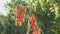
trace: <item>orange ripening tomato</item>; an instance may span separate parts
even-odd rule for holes
[[[36,18],[35,20],[35,16],[33,16],[30,18],[30,22],[35,22]]]
[[[26,17],[25,13],[22,13],[22,17],[25,18]]]
[[[16,21],[16,23],[14,23],[18,26],[21,26],[22,25],[21,20],[20,22],[17,18]]]
[[[27,9],[26,8],[22,8],[22,12],[25,13],[26,13]]]
[[[19,20],[17,23],[18,26],[22,26],[22,24]]]

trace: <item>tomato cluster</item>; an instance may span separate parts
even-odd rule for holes
[[[23,25],[21,24],[24,23],[26,15],[26,8],[22,8],[22,18],[20,18],[20,6],[18,6],[20,5],[16,6],[16,24],[19,26]]]
[[[38,25],[36,21],[36,19],[33,15],[30,19],[30,23],[31,22],[34,29],[34,30],[38,30],[39,29]]]
[[[20,6],[18,6],[20,5],[16,6],[16,24],[19,26],[23,25],[21,24],[24,23],[26,15],[27,8],[26,10],[26,8],[22,8],[22,16],[21,14],[22,17],[20,19]],[[40,32],[38,32],[39,28],[37,23],[36,20],[35,16],[32,16],[30,19],[30,21],[34,29],[34,30],[33,34],[40,34]]]
[[[34,30],[33,34],[39,34],[38,30],[39,30],[38,24],[37,24],[35,16],[33,16],[30,18],[30,22],[31,22],[34,29]]]
[[[20,5],[16,6],[16,14],[20,16],[20,6],[18,6]]]

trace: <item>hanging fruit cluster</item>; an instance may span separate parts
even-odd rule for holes
[[[26,15],[26,8],[22,8],[22,17],[20,19],[20,6],[18,6],[20,5],[16,6],[16,24],[19,26],[23,25],[21,24],[24,23]]]
[[[26,13],[27,9],[26,8],[22,8],[22,15],[21,16],[23,17],[20,17],[20,6],[18,6],[20,5],[16,6],[16,24],[19,26],[23,25],[21,24],[24,23],[26,17]],[[30,21],[34,29],[33,34],[40,34],[38,24],[37,24],[35,16],[32,16],[30,19]]]
[[[34,29],[34,30],[33,34],[40,34],[38,24],[37,24],[35,16],[32,16],[30,19],[30,21]]]

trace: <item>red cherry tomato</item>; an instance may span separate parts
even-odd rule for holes
[[[16,14],[19,15],[20,15],[20,6],[18,6],[20,5],[16,6]]]
[[[25,19],[26,18],[21,18],[20,22],[21,21],[23,23]]]
[[[16,11],[16,14],[19,15],[20,15],[20,11]]]
[[[16,19],[20,19],[20,16],[16,16]]]
[[[19,5],[15,7],[17,8],[15,9],[20,10],[20,6]]]
[[[34,26],[34,30],[38,30],[37,31],[39,30],[38,26],[36,26],[38,27]]]
[[[26,17],[25,13],[22,13],[22,17],[25,18]]]
[[[35,26],[35,22],[31,22],[33,27]]]
[[[33,22],[32,25],[34,29],[35,30],[39,30],[39,28],[37,22]]]
[[[41,34],[37,31],[34,31],[33,34]]]
[[[31,22],[34,22],[36,20],[35,17],[36,16],[32,16],[30,19]]]
[[[22,12],[25,13],[26,13],[27,9],[26,8],[22,8]]]

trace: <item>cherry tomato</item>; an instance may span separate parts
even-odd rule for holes
[[[25,13],[26,13],[27,9],[26,8],[22,8],[22,12]]]
[[[26,17],[25,13],[22,13],[22,17],[25,18]]]

